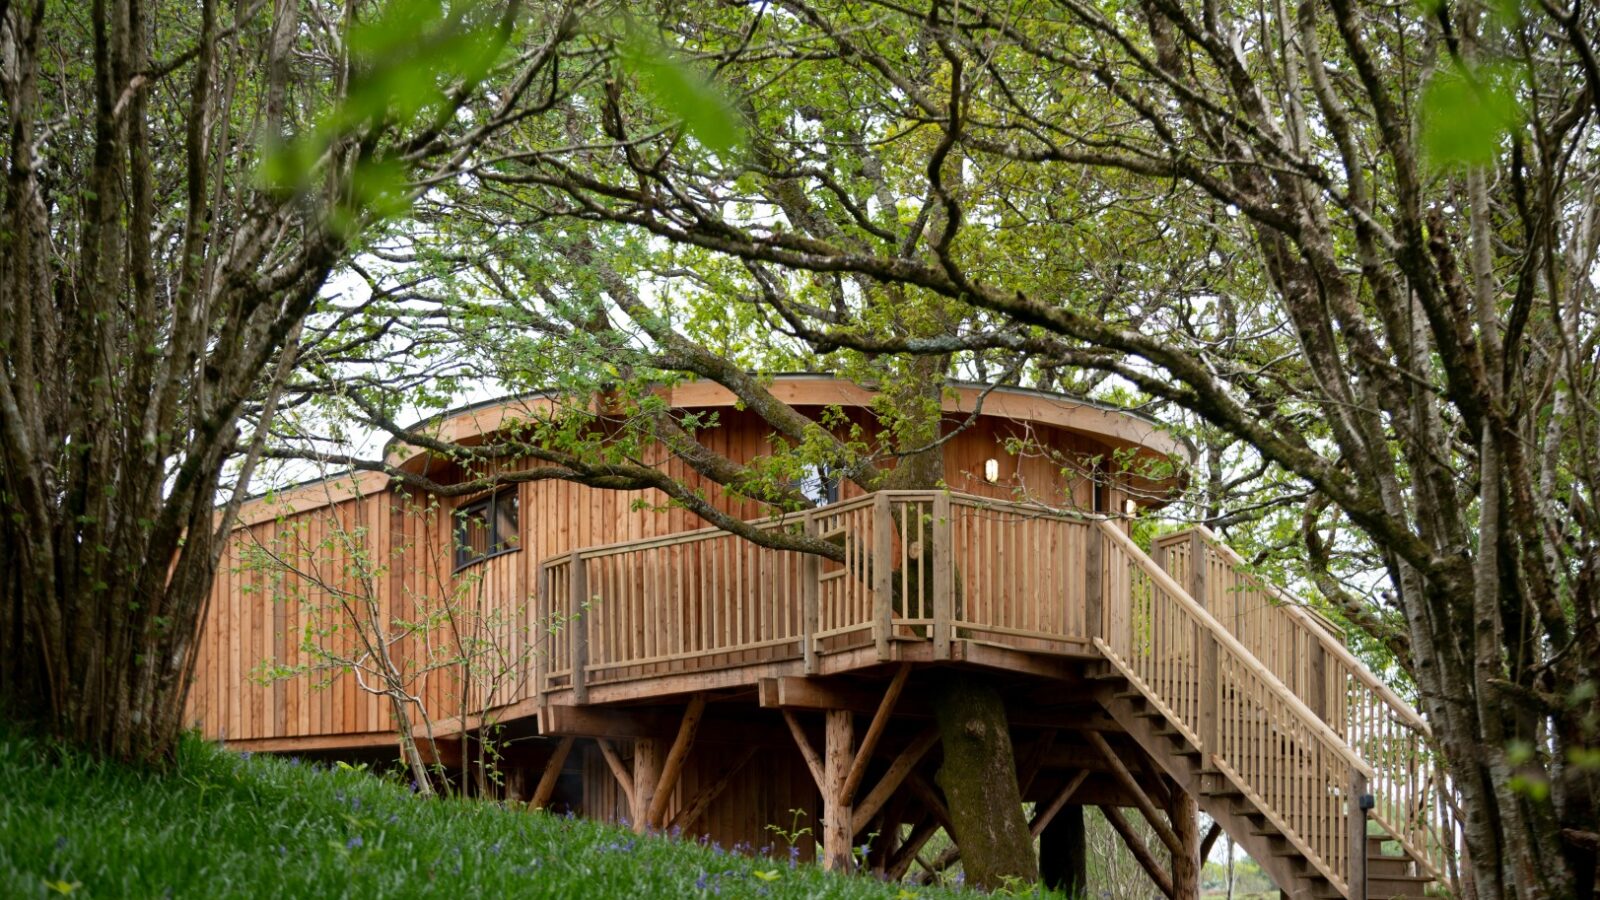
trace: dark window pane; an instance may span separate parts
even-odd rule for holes
[[[519,509],[517,492],[511,491],[495,497],[494,551],[497,552],[518,547],[519,533],[518,517]]]

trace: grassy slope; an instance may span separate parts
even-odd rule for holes
[[[48,750],[0,725],[0,897],[49,897],[64,892],[81,897],[358,897],[403,896],[676,897],[682,896],[895,898],[953,896],[944,892],[828,875],[813,866],[746,857],[659,837],[641,838],[615,827],[465,801],[426,801],[364,772],[321,769],[280,758],[243,758],[194,741],[186,742],[175,770],[159,776],[96,763],[76,754]]]

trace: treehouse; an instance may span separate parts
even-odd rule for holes
[[[1203,527],[1161,536],[1147,552],[1130,537],[1129,514],[1165,498],[1174,481],[1142,463],[1183,460],[1184,447],[1153,423],[1132,414],[1042,392],[955,384],[946,396],[945,490],[864,492],[819,470],[798,485],[819,505],[780,517],[724,493],[663,451],[655,462],[759,534],[810,534],[836,549],[829,555],[778,548],[710,527],[654,490],[621,492],[544,479],[474,494],[450,490],[469,475],[448,457],[395,447],[389,464],[438,486],[430,494],[377,472],[325,479],[247,504],[211,597],[188,713],[205,735],[240,750],[393,759],[402,706],[431,759],[457,769],[493,733],[500,792],[523,803],[769,852],[866,867],[889,878],[952,864],[955,851],[930,860],[922,849],[951,816],[935,777],[942,756],[929,685],[954,674],[986,679],[1004,694],[1020,786],[1048,880],[1070,880],[1082,857],[1082,807],[1099,806],[1167,897],[1195,897],[1203,855],[1222,829],[1259,862],[1290,897],[1414,897],[1456,885],[1459,830],[1424,721],[1347,650],[1340,631],[1302,603],[1261,581]],[[716,419],[696,439],[736,462],[769,454],[772,430],[718,385],[695,383],[663,391],[672,408]],[[793,375],[771,385],[779,400],[842,429],[867,421],[871,391],[833,378]],[[549,405],[545,397],[482,404],[431,423],[440,438],[492,448]],[[1134,813],[1148,819],[1158,842],[1147,847],[1128,821]],[[506,457],[503,473],[535,464]],[[1198,811],[1216,824],[1201,835]]]

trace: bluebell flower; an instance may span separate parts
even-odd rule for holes
[[[356,835],[349,838],[346,845],[347,849],[358,849],[364,845],[363,837]]]

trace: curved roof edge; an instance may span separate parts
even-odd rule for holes
[[[1186,462],[1194,460],[1191,448],[1149,415],[1080,397],[1036,389],[951,380],[946,384],[956,392],[945,400],[946,413],[971,413],[981,400],[983,416],[1047,424],[1111,443]],[[554,394],[537,391],[476,402],[419,420],[412,428],[430,427],[443,440],[468,443],[487,437],[520,413],[547,407]],[[770,376],[773,393],[782,401],[799,406],[866,406],[875,389],[828,373],[779,373]],[[716,382],[701,379],[662,389],[675,408],[733,407],[738,401],[731,391]],[[424,453],[395,439],[385,446],[385,459],[391,466],[404,466]]]

